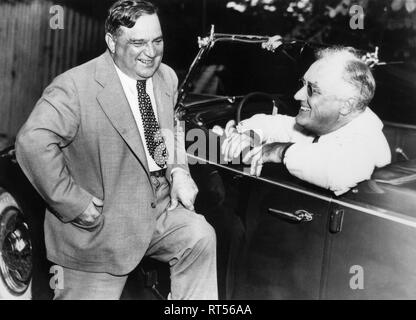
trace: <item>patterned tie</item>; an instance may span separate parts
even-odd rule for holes
[[[166,147],[159,125],[157,121],[152,107],[150,98],[146,91],[146,80],[137,80],[137,86],[139,107],[144,130],[144,132],[147,148],[150,154],[155,161],[161,168],[165,167],[167,160],[167,152]]]

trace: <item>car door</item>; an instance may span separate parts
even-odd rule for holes
[[[328,255],[326,259],[327,270],[325,274],[323,295],[324,299],[416,299],[416,218],[384,210],[357,206],[353,207],[348,203],[342,204],[335,202],[330,211],[335,220],[342,222],[334,232],[328,235]]]
[[[274,175],[270,178],[253,179],[245,223],[248,237],[248,247],[246,259],[243,263],[245,275],[237,285],[235,297],[239,299],[319,299],[321,294],[322,278],[322,269],[328,231],[328,214],[331,198],[326,194],[305,184],[301,187],[291,183],[291,179],[284,171],[283,166],[275,165],[273,169]]]

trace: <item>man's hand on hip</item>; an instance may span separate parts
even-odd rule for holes
[[[195,183],[191,177],[186,171],[182,170],[176,170],[172,175],[172,185],[170,194],[171,196],[171,202],[168,210],[172,210],[176,208],[180,201],[184,207],[189,210],[194,211],[194,203],[196,196],[198,192],[198,189]]]
[[[97,209],[97,207],[102,207],[103,205],[103,201],[93,196],[92,200],[84,212],[73,221],[79,224],[87,227],[92,225],[97,221],[101,214]]]

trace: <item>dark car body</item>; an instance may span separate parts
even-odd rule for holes
[[[347,193],[340,196],[291,176],[282,163],[265,165],[260,177],[250,176],[244,164],[224,162],[219,151],[221,140],[212,130],[216,124],[223,127],[230,119],[244,119],[254,114],[278,112],[294,116],[299,109],[292,97],[297,90],[297,79],[301,77],[313,59],[314,45],[289,39],[275,52],[268,52],[260,46],[268,37],[216,34],[212,32],[210,36],[199,41],[201,49],[180,87],[176,116],[185,126],[188,158],[192,175],[200,191],[196,201],[196,208],[214,227],[217,233],[219,290],[221,299],[416,299],[416,159],[416,125],[385,121],[384,131],[392,151],[393,164],[375,171],[371,180],[363,181]],[[2,208],[0,219],[11,209],[29,226],[24,247],[12,244],[23,243],[12,234],[17,229],[26,227],[17,219],[11,219],[0,235],[0,242],[3,255],[7,246],[15,261],[33,259],[32,274],[42,273],[43,277],[32,279],[14,263],[3,259],[0,281],[12,294],[0,298],[23,297],[30,288],[35,296],[49,286],[49,265],[45,262],[42,229],[44,204],[22,173],[13,156],[13,147],[0,154],[0,194],[15,199]],[[21,286],[21,290],[14,292],[5,280],[9,276]],[[195,148],[197,138],[206,140],[205,149]],[[372,106],[376,114],[379,106]]]
[[[190,73],[185,94],[179,112],[187,127],[188,134],[194,128],[200,128],[206,132],[209,141],[207,150],[199,155],[188,147],[189,159],[196,163],[191,167],[199,187],[212,195],[213,202],[218,201],[214,189],[222,190],[222,205],[243,224],[244,248],[240,253],[230,252],[229,261],[235,256],[237,267],[228,271],[234,282],[226,288],[226,297],[241,299],[416,299],[416,293],[416,133],[415,119],[411,119],[412,109],[400,114],[404,123],[384,121],[384,131],[392,152],[392,164],[376,170],[370,180],[364,181],[348,192],[340,196],[291,176],[282,164],[272,164],[265,166],[260,177],[249,176],[246,166],[222,162],[217,154],[220,143],[212,132],[215,125],[224,126],[229,119],[241,120],[257,113],[272,113],[277,106],[280,113],[295,115],[299,107],[292,98],[297,89],[296,79],[301,77],[312,60],[314,46],[288,40],[274,53],[266,52],[261,54],[262,37],[211,34],[209,38],[201,40],[201,52],[207,47],[210,54],[219,56],[199,59],[195,74]],[[204,94],[199,85],[205,71],[214,64],[223,66],[216,75],[220,83],[214,91]],[[393,113],[380,97],[386,87],[378,81],[380,93],[374,101],[373,111],[382,115]],[[208,217],[218,209],[218,204],[207,201],[200,208]],[[408,101],[415,101],[413,88],[400,86],[399,90],[406,91]],[[220,248],[224,239],[230,240],[230,230],[218,235]],[[376,65],[375,75],[381,77],[387,72]],[[219,175],[212,187],[206,186],[213,174]],[[402,111],[407,101],[392,100],[391,103],[401,104]],[[186,138],[189,146],[195,141],[192,134]],[[398,91],[389,83],[389,95]],[[239,55],[231,47],[241,50]],[[203,176],[195,172],[207,172]],[[213,221],[214,227],[220,223]]]

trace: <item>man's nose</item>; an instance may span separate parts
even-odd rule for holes
[[[305,84],[303,87],[298,90],[294,96],[295,100],[302,101],[308,100],[307,99],[307,92]]]
[[[156,50],[153,44],[149,42],[146,47],[145,52],[147,56],[152,58],[155,57],[156,53]]]

